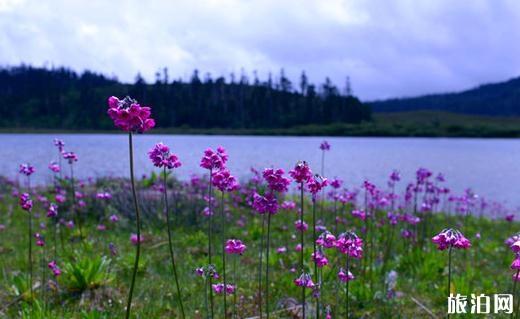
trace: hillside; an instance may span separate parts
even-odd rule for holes
[[[457,113],[494,116],[520,116],[520,77],[503,82],[482,85],[472,89],[457,93],[437,94],[428,95],[410,98],[398,98],[379,101],[367,102],[372,108],[373,112],[396,112],[426,110],[434,110]]]

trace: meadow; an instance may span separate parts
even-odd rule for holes
[[[201,150],[200,173],[187,180],[175,179],[175,170],[182,166],[182,162],[167,145],[159,143],[149,152],[150,161],[158,168],[157,172],[137,178],[133,174],[133,135],[152,130],[151,110],[130,99],[113,98],[109,98],[109,114],[118,128],[129,133],[129,149],[130,173],[128,178],[74,178],[74,164],[82,159],[69,150],[63,141],[55,140],[56,158],[47,169],[21,163],[17,180],[2,178],[0,185],[0,315],[9,318],[389,318],[441,318],[447,316],[449,294],[472,295],[516,294],[520,269],[518,227],[514,213],[501,205],[479,197],[470,190],[457,195],[451,191],[442,173],[418,167],[415,180],[403,181],[398,171],[389,172],[387,185],[377,185],[366,180],[362,185],[349,185],[337,177],[323,178],[327,154],[334,148],[325,141],[315,149],[322,154],[322,167],[312,168],[302,158],[289,173],[277,168],[252,168],[250,172],[231,172],[225,167],[230,159],[223,148]],[[36,174],[53,175],[53,183],[33,186],[30,178]],[[459,318],[472,318],[468,301],[467,314],[452,316]],[[507,318],[514,316],[503,311],[492,318]]]

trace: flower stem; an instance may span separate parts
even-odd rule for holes
[[[517,280],[518,276],[520,273],[520,269],[518,269],[515,275],[513,282],[513,286],[512,293],[513,299],[514,301],[516,290]],[[514,314],[514,310],[511,314],[511,318],[513,318],[515,313]],[[513,306],[514,308],[514,305]]]
[[[346,270],[346,274],[347,278],[346,285],[346,300],[345,302],[346,312],[345,314],[347,319],[348,319],[349,315],[349,281],[350,283],[349,274],[349,265],[350,259],[348,254],[347,253]]]
[[[263,214],[262,217],[262,226],[261,231],[260,246],[259,250],[260,254],[259,259],[258,280],[258,289],[259,305],[260,319],[264,318],[263,317],[262,304],[263,304],[262,297],[262,274],[263,270],[262,266],[263,258],[264,236],[265,226],[265,214]]]
[[[212,232],[213,232],[212,228],[213,224],[212,217],[213,212],[212,211],[212,170],[210,169],[209,185],[208,204],[209,211],[208,222],[208,265],[212,265]],[[211,314],[210,318],[214,318],[214,308],[213,295],[212,282],[213,276],[209,276],[209,284],[208,288],[210,297],[210,314]]]
[[[451,267],[452,251],[452,247],[450,244],[448,255],[448,285],[447,294],[448,298],[450,296],[451,286]],[[448,319],[450,316],[448,312],[447,317]]]
[[[316,201],[314,197],[313,200],[313,209],[312,213],[313,219],[313,243],[314,265],[314,270],[315,284],[318,285],[318,289],[321,289],[319,279],[318,273],[317,260],[316,233]],[[316,318],[319,319],[320,317],[320,297],[319,292],[318,292],[316,307]]]
[[[224,318],[227,318],[227,291],[226,270],[226,255],[225,251],[226,239],[226,222],[224,204],[224,193],[222,190],[221,195],[221,208],[222,230],[222,252],[223,272],[224,294]]]
[[[301,192],[300,195],[300,224],[303,228],[304,218],[304,188],[303,181],[300,185]],[[301,248],[300,253],[300,265],[301,270],[302,274],[304,271],[304,234],[303,229],[300,233],[300,244]],[[303,319],[305,319],[306,318],[305,313],[306,304],[305,299],[305,286],[302,286],[302,307]]]
[[[31,305],[31,315],[32,313],[32,309],[33,309],[32,305],[33,289],[33,272],[32,251],[32,212],[30,209],[28,212],[28,237],[29,243],[28,250],[29,282],[30,297]],[[31,194],[30,178],[31,177],[28,177],[27,182],[28,193]]]
[[[139,208],[135,185],[134,174],[133,146],[132,134],[133,133],[129,132],[129,148],[130,170],[130,175],[132,191],[134,206],[135,206],[136,220],[136,227],[137,239],[135,260],[133,270],[131,284],[129,292],[126,313],[126,319],[130,319],[132,300],[135,283],[139,262],[140,253],[141,235],[140,213]]]
[[[267,222],[267,233],[266,254],[266,285],[265,289],[266,309],[266,318],[269,319],[270,316],[269,311],[269,261],[270,241],[270,231],[271,219],[271,215],[268,211]]]
[[[80,233],[80,236],[82,242],[83,240],[82,221],[79,212],[76,208],[76,195],[75,191],[74,174],[73,165],[71,162],[70,166],[71,180],[72,201],[72,209],[77,221]]]
[[[182,318],[185,318],[185,315],[183,303],[181,290],[178,279],[174,255],[173,248],[171,232],[170,217],[168,201],[167,186],[167,180],[166,167],[164,167],[163,172],[163,180],[164,194],[165,208],[165,212],[167,223],[167,231],[168,235],[169,249],[172,265],[177,292],[179,304],[181,310]]]

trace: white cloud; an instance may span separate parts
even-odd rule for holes
[[[383,0],[364,1],[256,0],[128,1],[118,0],[62,1],[54,0],[42,1],[0,0],[0,65],[24,63],[39,65],[48,64],[70,66],[77,70],[92,69],[131,82],[139,71],[149,80],[153,80],[155,72],[164,66],[169,68],[171,77],[188,77],[194,68],[217,75],[239,74],[242,67],[250,74],[256,69],[263,78],[271,71],[276,74],[282,66],[296,82],[301,70],[305,70],[313,82],[321,82],[328,74],[337,85],[343,85],[345,76],[351,75],[355,92],[364,99],[369,99],[463,89],[488,81],[498,81],[518,75],[520,70],[518,34],[520,29],[520,3],[513,0],[439,1]]]

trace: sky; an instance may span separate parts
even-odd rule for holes
[[[252,78],[254,70],[264,80],[271,71],[276,78],[282,68],[296,86],[303,69],[313,83],[322,83],[327,76],[340,88],[344,87],[346,77],[350,76],[354,93],[364,101],[463,90],[484,83],[502,81],[520,75],[520,0],[347,0],[192,0],[186,1],[80,0],[0,0],[0,66],[6,66],[24,63],[36,66],[67,66],[79,72],[88,69],[118,78],[125,82],[133,82],[139,71],[147,81],[154,81],[156,71],[168,66],[170,78],[189,79],[194,69],[217,76],[245,73]]]

